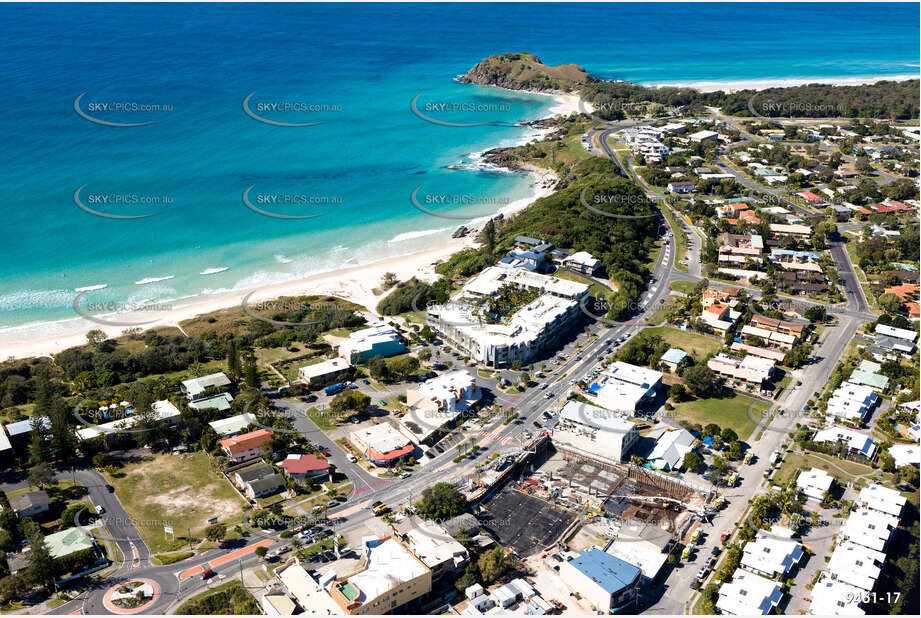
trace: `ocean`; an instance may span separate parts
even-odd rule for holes
[[[476,155],[486,149],[526,141],[535,131],[515,124],[549,115],[559,103],[550,97],[459,84],[454,79],[490,53],[530,51],[549,64],[578,63],[596,76],[651,84],[764,79],[918,75],[917,4],[374,4],[0,5],[0,75],[10,102],[0,120],[5,143],[0,155],[5,192],[2,210],[3,256],[0,265],[0,332],[75,317],[73,303],[78,292],[97,303],[135,303],[181,299],[268,284],[420,250],[444,240],[462,222],[529,200],[536,190],[530,177],[482,167]],[[433,217],[409,200],[415,190],[420,203],[451,218]]]

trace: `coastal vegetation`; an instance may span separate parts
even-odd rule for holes
[[[599,80],[580,67],[572,64],[553,67],[544,64],[531,53],[511,53],[491,56],[480,62],[459,79],[463,82],[498,86],[511,89],[545,91],[574,91],[594,107],[596,116],[612,120],[649,113],[650,104],[699,107],[714,106],[722,108],[724,113],[742,116],[752,116],[777,117],[822,118],[826,117],[911,119],[919,116],[919,80],[885,81],[867,85],[843,86],[815,84],[754,90],[702,92],[686,87],[652,88],[629,82]]]

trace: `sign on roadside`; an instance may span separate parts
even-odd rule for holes
[[[164,525],[164,532],[167,534],[173,535],[174,534],[174,530],[172,526],[170,525]]]
[[[210,519],[206,522],[210,525],[217,524],[218,522],[218,517],[215,517]]]

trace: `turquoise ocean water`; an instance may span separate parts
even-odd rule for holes
[[[550,64],[576,62],[597,76],[651,83],[780,78],[918,75],[918,5],[880,5],[485,4],[329,5],[4,5],[0,6],[0,74],[9,101],[0,119],[4,143],[0,156],[4,193],[2,209],[3,258],[0,262],[0,329],[73,317],[75,289],[107,285],[91,294],[94,301],[134,302],[182,298],[269,283],[418,250],[443,240],[461,221],[430,217],[411,206],[409,195],[422,184],[421,194],[522,200],[534,194],[529,178],[476,166],[478,151],[527,139],[530,130],[512,124],[548,115],[555,103],[552,98],[457,84],[453,79],[489,53],[531,51]],[[426,123],[410,111],[410,101],[419,94],[418,107],[441,119],[461,123],[499,121],[472,128]],[[494,205],[432,206],[472,217],[496,210]],[[78,107],[92,117],[115,123],[152,122],[140,127],[105,126],[78,116],[73,101],[82,94]],[[323,215],[307,219],[269,218],[248,208],[241,197],[250,186],[250,205],[279,215]],[[293,127],[260,122],[244,113],[243,100],[250,94],[249,111],[276,123],[322,123]],[[74,203],[76,197],[86,209],[122,216],[157,214],[133,220],[95,216]],[[440,112],[438,103],[468,105],[461,111]]]

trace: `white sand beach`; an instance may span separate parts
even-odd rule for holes
[[[643,85],[651,87],[690,87],[702,92],[713,92],[721,90],[728,93],[743,90],[762,90],[770,88],[776,88],[798,86],[808,84],[824,84],[840,86],[848,86],[872,84],[882,81],[901,81],[919,78],[918,74],[896,74],[898,75],[874,76],[857,76],[833,78],[793,78],[771,79],[676,81],[649,83]]]

